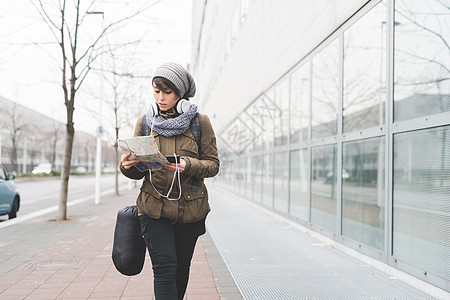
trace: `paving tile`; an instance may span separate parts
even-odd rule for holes
[[[62,293],[59,294],[57,299],[77,299],[75,298],[81,299],[85,299],[90,296],[90,295],[92,292],[91,290],[81,289],[77,289],[67,288],[69,289],[65,289]]]
[[[40,287],[40,288],[33,291],[28,297],[28,298],[33,299],[38,298],[42,298],[46,297],[46,299],[56,299],[61,293],[64,289],[63,287],[59,288],[44,288]]]
[[[143,271],[137,276],[124,276],[115,269],[111,258],[113,237],[115,220],[118,209],[128,205],[130,196],[124,197],[113,197],[115,202],[101,203],[102,207],[94,206],[88,202],[73,207],[73,216],[70,221],[60,222],[48,222],[48,218],[44,217],[14,225],[14,231],[20,239],[15,239],[8,243],[3,242],[2,249],[13,253],[18,246],[35,251],[22,250],[23,255],[12,255],[9,264],[0,265],[0,300],[15,299],[130,299],[154,299],[153,290],[153,277],[150,258],[147,254]],[[190,279],[185,298],[187,300],[220,299],[202,239],[199,239],[193,255]],[[138,191],[133,191],[128,194],[135,196]],[[36,248],[37,243],[44,246]],[[0,253],[2,259],[7,256]],[[48,243],[41,243],[42,238]]]
[[[63,290],[68,287],[67,283],[52,283],[46,282],[42,284],[41,284],[39,288],[39,290],[42,289],[61,289]]]
[[[34,288],[29,288],[23,287],[25,288],[14,287],[12,287],[2,292],[1,294],[2,298],[4,296],[15,296],[17,300],[18,299],[22,299],[26,297],[30,294],[36,289]]]
[[[217,295],[217,291],[216,293],[207,294],[203,294],[187,295],[185,299],[188,300],[220,300],[220,298],[218,294]]]
[[[186,295],[195,295],[210,294],[214,294],[218,295],[218,292],[216,288],[214,287],[208,287],[204,288],[193,288],[189,289],[186,293]]]
[[[123,292],[122,296],[123,298],[132,297],[140,297],[140,299],[148,299],[153,297],[153,290],[149,290],[128,290]]]

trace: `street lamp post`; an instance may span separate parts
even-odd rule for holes
[[[102,140],[103,131],[102,122],[102,113],[103,91],[103,78],[101,78],[100,83],[100,90],[99,113],[99,125],[97,129],[97,133],[96,156],[96,169],[95,174],[96,172],[95,189],[95,195],[94,204],[100,204],[100,184],[101,174]],[[88,11],[87,14],[91,14],[102,15],[102,34],[104,29],[104,12],[98,11]],[[101,56],[101,72],[103,72],[103,56]],[[103,46],[103,41],[102,44]]]

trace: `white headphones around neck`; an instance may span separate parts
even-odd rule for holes
[[[188,100],[184,99],[180,99],[175,107],[177,112],[180,114],[187,112],[190,108],[191,104]],[[151,105],[152,115],[154,116],[159,115],[159,110],[158,105],[156,101],[152,101]]]

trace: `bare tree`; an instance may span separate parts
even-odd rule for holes
[[[110,104],[114,113],[114,128],[115,136],[114,140],[115,158],[115,165],[117,166],[119,162],[118,142],[120,127],[119,122],[120,122],[118,113],[120,108],[126,97],[119,97],[119,85],[120,79],[116,73],[116,65],[113,52],[110,52],[112,59],[112,63],[113,70],[112,81],[110,82],[114,95],[114,96]],[[119,195],[118,180],[118,168],[115,168],[115,191],[116,195]]]
[[[10,158],[13,170],[19,172],[18,165],[18,148],[21,137],[21,133],[26,129],[27,125],[27,118],[23,118],[23,114],[20,110],[20,108],[15,101],[11,102],[12,107],[4,107],[0,109],[4,114],[6,116],[6,120],[7,126],[4,126],[7,130],[8,137],[10,138],[12,147],[10,154]]]
[[[127,16],[105,26],[99,35],[87,47],[83,47],[80,38],[80,29],[83,24],[83,20],[94,6],[96,0],[91,0],[88,6],[81,8],[81,0],[70,1],[60,0],[57,4],[51,3],[44,4],[43,0],[34,1],[30,0],[51,31],[59,46],[61,57],[61,84],[63,91],[67,117],[66,122],[66,131],[64,161],[61,177],[61,185],[59,207],[57,220],[67,220],[67,209],[68,187],[75,130],[74,129],[73,113],[75,108],[76,95],[91,69],[91,65],[96,58],[103,53],[101,48],[97,53],[99,42],[111,28],[143,12],[160,1],[156,1],[146,6],[141,8]],[[52,11],[56,8],[57,12]]]
[[[46,161],[51,162],[51,169],[55,170],[56,167],[55,164],[57,152],[57,144],[60,140],[62,136],[63,131],[58,121],[50,119],[45,121],[45,125],[40,128],[30,128],[28,134],[32,135],[30,149],[31,153],[32,165],[36,165],[34,161],[40,151],[42,157],[45,157]]]
[[[107,95],[98,98],[103,98],[103,103],[107,104],[106,116],[102,116],[105,127],[105,134],[108,140],[113,145],[114,149],[115,183],[115,193],[119,196],[119,171],[117,167],[119,164],[119,149],[117,140],[119,139],[121,129],[127,129],[134,128],[136,115],[137,117],[149,103],[146,102],[151,86],[148,80],[153,77],[147,73],[151,73],[151,70],[140,71],[142,63],[141,59],[136,60],[135,57],[139,57],[138,53],[141,46],[141,41],[140,39],[126,43],[116,44],[110,43],[109,39],[105,38],[106,40],[103,60],[107,62],[102,63],[102,69],[92,68],[93,71],[98,71],[106,85],[105,91]],[[94,116],[99,116],[97,111],[88,106],[82,107]],[[98,93],[98,89],[89,89],[89,95],[94,95]],[[113,129],[113,135],[109,129]]]
[[[125,120],[130,119],[125,117],[124,116],[131,112],[133,112],[140,106],[135,102],[131,105],[126,105],[127,103],[131,103],[130,98],[141,98],[139,97],[135,97],[136,90],[132,89],[136,82],[130,82],[132,81],[136,81],[142,78],[151,78],[151,76],[139,76],[125,70],[120,71],[121,67],[125,69],[128,67],[127,60],[124,61],[125,65],[119,66],[118,64],[119,60],[108,43],[108,50],[111,60],[110,70],[108,70],[109,76],[105,78],[113,93],[113,97],[107,102],[113,113],[113,125],[115,136],[113,137],[114,151],[114,162],[115,166],[119,165],[119,151],[118,142],[120,130]],[[119,186],[118,179],[119,173],[117,167],[115,169],[115,191],[116,195],[119,195]]]
[[[92,149],[94,143],[92,139],[88,137],[86,137],[82,142],[84,145],[84,152],[86,164],[86,169],[89,173],[91,171],[90,164],[90,153],[89,149]]]
[[[60,124],[58,121],[53,121],[50,128],[49,129],[50,131],[48,132],[50,144],[50,162],[52,166],[52,170],[56,170],[56,164],[57,146],[58,142],[60,139],[63,133],[61,129]]]

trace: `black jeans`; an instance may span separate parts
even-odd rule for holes
[[[205,220],[193,223],[178,223],[174,224],[169,220],[164,218],[156,219],[143,215],[138,217],[141,225],[141,231],[143,236],[152,261],[154,278],[154,289],[156,300],[182,300],[186,290],[189,277],[190,266],[196,242],[199,236],[205,233]]]

